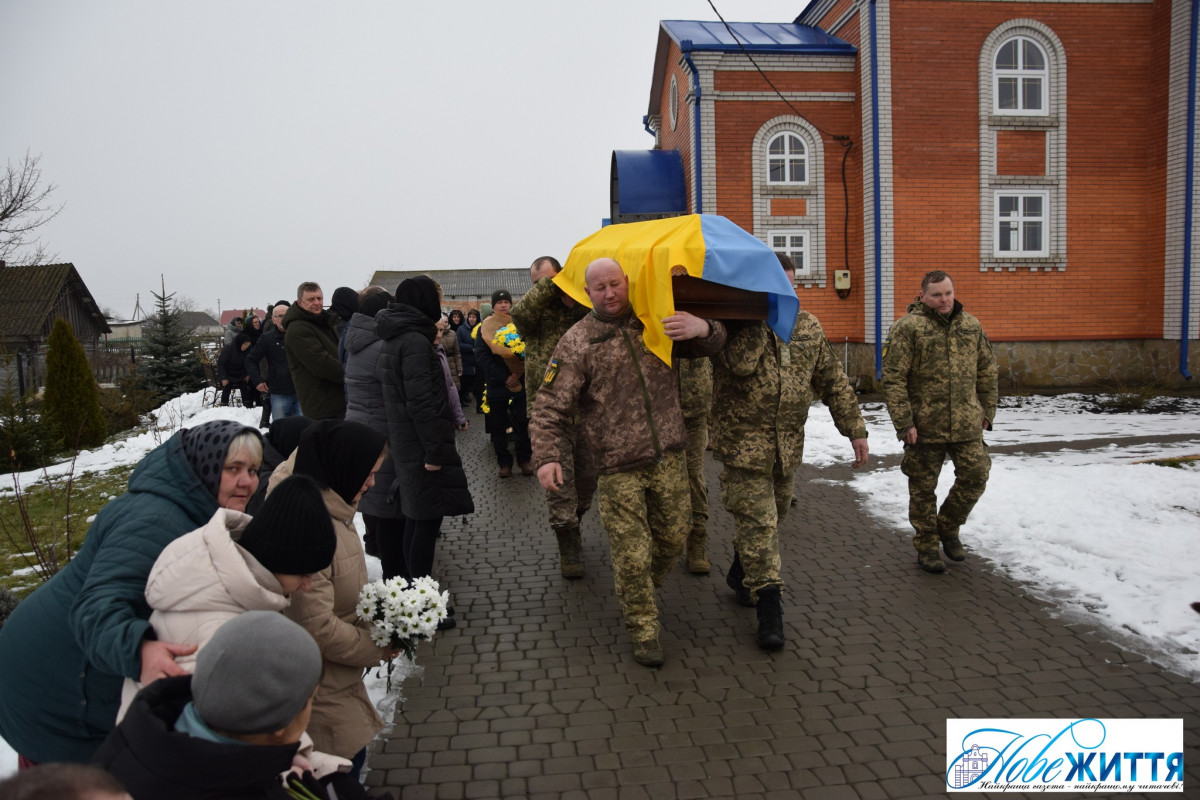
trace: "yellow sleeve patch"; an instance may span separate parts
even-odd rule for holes
[[[549,386],[553,383],[557,376],[559,368],[559,363],[558,359],[552,358],[549,363],[542,379],[543,385]]]

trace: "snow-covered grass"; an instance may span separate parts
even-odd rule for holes
[[[1173,413],[1096,413],[1094,400],[1082,394],[1054,397],[1010,398],[998,412],[994,431],[984,436],[990,447],[1037,445],[1028,452],[994,452],[988,487],[963,531],[965,546],[1038,595],[1052,601],[1066,618],[1088,620],[1125,646],[1188,676],[1200,675],[1200,618],[1189,606],[1200,598],[1200,462],[1175,468],[1141,462],[1165,457],[1200,454],[1200,400],[1181,400]],[[849,480],[867,511],[894,528],[898,536],[909,537],[907,484],[894,458],[891,464],[853,475]],[[849,461],[850,448],[822,406],[813,407],[806,430],[806,462],[822,465]],[[865,406],[873,456],[903,453],[882,404]],[[1184,437],[1180,442],[1122,443],[1131,437]],[[954,479],[948,464],[939,481],[938,498],[943,499]]]
[[[181,428],[221,419],[231,419],[256,427],[261,416],[261,410],[230,407],[213,408],[206,405],[200,391],[173,400],[153,412],[153,426],[116,441],[111,441],[93,451],[79,453],[74,469],[76,474],[94,471],[104,471],[121,465],[134,464]],[[390,693],[386,690],[386,677],[378,670],[371,670],[365,678],[368,693],[385,721],[390,720],[394,710],[401,699],[400,689],[405,678],[421,668],[401,656],[396,661],[392,675],[392,689]],[[17,770],[17,755],[4,740],[0,738],[0,778]],[[369,581],[382,577],[382,569],[377,558],[367,557]],[[21,474],[19,478],[23,488],[44,479],[42,471]],[[65,475],[72,469],[68,462],[48,468],[44,474],[54,477]],[[0,491],[12,491],[13,475],[0,477]],[[361,537],[365,530],[360,514],[355,520]],[[15,574],[30,571],[18,569],[9,574]]]
[[[1138,462],[1161,457],[1200,453],[1200,400],[1183,400],[1170,413],[1098,413],[1096,399],[1082,395],[1006,399],[987,440],[990,446],[1036,446],[1029,452],[995,452],[988,488],[963,532],[967,547],[1053,603],[1067,616],[1086,618],[1151,658],[1185,674],[1200,675],[1200,620],[1188,605],[1200,599],[1200,466],[1172,468]],[[174,400],[155,413],[161,430],[138,434],[79,455],[76,471],[101,470],[137,461],[177,429],[216,419],[236,419],[255,426],[258,409],[206,408],[199,393]],[[895,457],[848,478],[866,510],[894,528],[897,536],[909,536],[906,485]],[[851,461],[849,443],[837,433],[824,407],[813,407],[806,430],[805,461],[821,467]],[[898,456],[902,451],[882,404],[864,405],[873,457]],[[390,696],[384,691],[384,677],[368,675],[368,690],[386,720],[392,715],[405,674],[420,667],[402,661],[397,667]],[[0,776],[15,769],[16,755],[0,739]],[[1182,436],[1182,441],[1133,445],[1128,438]],[[943,498],[953,478],[947,466],[938,491]],[[381,576],[378,560],[368,559],[371,580]],[[39,474],[21,475],[23,486],[39,479]]]

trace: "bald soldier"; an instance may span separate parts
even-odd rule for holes
[[[924,276],[919,297],[908,308],[908,313],[893,325],[884,347],[882,376],[889,413],[898,436],[905,443],[901,469],[909,481],[909,519],[915,530],[914,543],[920,568],[933,574],[946,572],[938,544],[951,561],[962,562],[966,555],[958,533],[985,489],[991,464],[982,431],[991,429],[998,401],[997,367],[992,348],[979,322],[955,299],[953,282],[947,273],[935,269]],[[936,501],[936,486],[947,455],[954,463],[955,481],[939,511]]]
[[[553,353],[538,392],[537,410],[531,425],[535,464],[542,487],[555,492],[564,484],[559,456],[563,440],[570,435],[576,412],[592,446],[597,473],[600,519],[609,539],[614,581],[637,663],[655,668],[663,663],[658,612],[654,594],[680,556],[691,521],[689,491],[684,452],[687,440],[674,371],[644,345],[644,327],[629,303],[629,279],[613,259],[597,259],[585,269],[585,291],[594,308],[563,335]],[[715,355],[725,344],[725,330],[721,323],[678,312],[660,321],[680,356]]]

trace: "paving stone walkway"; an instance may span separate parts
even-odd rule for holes
[[[536,478],[499,479],[480,416],[471,415],[472,429],[459,441],[477,505],[475,515],[446,522],[435,574],[451,592],[460,624],[418,650],[419,671],[405,681],[393,727],[371,748],[367,786],[388,789],[405,798],[588,798],[620,800],[706,798],[811,798],[826,800],[943,796],[947,717],[1183,717],[1185,732],[1185,780],[1190,796],[1200,796],[1200,686],[1106,640],[1083,624],[1070,624],[981,559],[973,557],[938,577],[918,570],[910,540],[863,514],[845,479],[849,466],[799,469],[797,504],[781,529],[786,649],[770,655],[754,646],[755,611],[739,607],[722,579],[731,557],[732,519],[719,505],[718,465],[709,461],[711,577],[691,576],[680,566],[659,593],[666,664],[656,671],[634,664],[613,590],[607,547],[594,510],[584,520],[585,579],[569,582],[558,576],[557,552]]]

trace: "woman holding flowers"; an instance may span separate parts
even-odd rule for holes
[[[271,474],[268,495],[291,474],[306,475],[318,484],[338,540],[330,566],[312,575],[310,590],[293,595],[285,614],[310,632],[322,651],[323,669],[307,730],[318,750],[352,760],[355,775],[365,760],[365,747],[384,725],[371,702],[362,679],[364,670],[394,658],[400,650],[373,643],[369,624],[356,615],[360,591],[367,582],[366,561],[354,522],[358,501],[374,484],[375,476],[387,457],[386,437],[358,422],[327,419],[314,423],[305,430],[294,453]]]
[[[504,290],[498,290],[491,295],[494,313],[481,324],[475,345],[476,367],[486,374],[486,430],[490,435],[499,468],[499,477],[506,478],[512,476],[513,456],[509,451],[509,427],[515,442],[516,461],[524,475],[531,477],[534,473],[531,463],[532,448],[528,432],[528,420],[524,379],[524,344],[509,314],[512,304],[511,294]]]
[[[474,509],[462,463],[455,445],[455,422],[441,362],[435,348],[441,300],[437,285],[425,275],[404,280],[395,291],[396,302],[376,316],[376,330],[383,343],[377,369],[387,416],[390,451],[397,478],[397,494],[394,498],[404,519],[404,559],[410,580],[431,574],[435,547],[443,517],[470,514]]]

